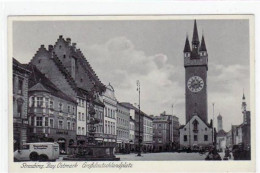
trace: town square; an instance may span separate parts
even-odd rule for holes
[[[163,161],[220,160],[224,161],[237,160],[251,160],[251,129],[249,47],[249,28],[247,20],[204,20],[195,18],[187,20],[129,20],[115,21],[111,20],[61,21],[13,21],[14,49],[12,62],[13,144],[14,161],[120,161]],[[30,32],[22,34],[25,30]]]

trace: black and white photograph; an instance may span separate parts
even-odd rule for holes
[[[252,160],[252,141],[254,130],[251,125],[255,115],[251,113],[253,104],[252,77],[252,62],[254,58],[252,54],[252,15],[230,15],[226,18],[222,16],[190,16],[185,17],[169,16],[103,16],[45,17],[37,16],[9,17],[9,22],[12,48],[10,52],[12,73],[11,87],[9,91],[12,107],[9,123],[11,127],[9,148],[13,151],[11,156],[14,163],[23,163],[27,164],[44,162],[53,163],[57,162],[61,163],[95,161],[110,161],[114,163],[125,161],[172,161],[176,163],[180,161],[205,161],[234,162],[239,161],[246,162]]]

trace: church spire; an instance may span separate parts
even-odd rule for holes
[[[194,22],[193,36],[192,40],[192,44],[197,45],[199,45],[199,38],[198,33],[196,19]]]
[[[187,35],[184,49],[183,53],[184,52],[191,52],[189,41],[188,37]]]
[[[242,99],[245,100],[244,89],[243,90],[243,95]]]
[[[204,37],[204,35],[202,35],[201,45],[199,50],[202,51],[207,51],[205,42]]]

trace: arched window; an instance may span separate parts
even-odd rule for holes
[[[193,122],[193,130],[194,132],[198,132],[198,124],[199,124],[197,120],[195,119]]]

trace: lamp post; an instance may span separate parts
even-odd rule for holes
[[[139,148],[137,156],[141,156],[141,121],[140,106],[140,83],[138,79],[137,82],[137,89],[139,96],[139,106],[138,104],[139,112],[139,139],[138,140]]]

